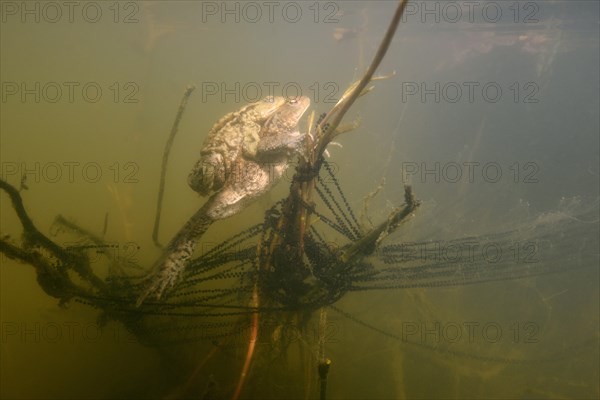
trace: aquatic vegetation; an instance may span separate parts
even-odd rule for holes
[[[287,382],[290,358],[305,366],[307,376],[297,379],[297,393],[309,393],[318,373],[323,399],[330,361],[326,341],[327,314],[331,311],[383,335],[401,341],[402,336],[371,325],[339,306],[339,302],[356,292],[458,286],[567,272],[596,266],[598,259],[598,217],[597,204],[563,212],[543,215],[511,230],[482,236],[461,238],[447,244],[454,249],[467,249],[459,256],[443,257],[427,243],[403,243],[392,236],[422,207],[410,185],[404,188],[404,203],[394,207],[385,220],[369,228],[359,220],[330,165],[323,156],[329,143],[346,129],[340,122],[355,99],[371,90],[367,87],[384,53],[380,51],[365,77],[351,86],[333,110],[314,121],[314,114],[309,119],[305,156],[299,162],[287,196],[266,211],[263,222],[246,228],[190,261],[173,287],[159,299],[148,297],[137,307],[136,302],[147,288],[138,266],[125,259],[109,260],[110,272],[104,277],[90,263],[89,248],[104,248],[105,240],[60,216],[55,220],[56,228],[77,238],[83,245],[65,249],[37,229],[26,212],[20,192],[2,180],[0,187],[9,197],[23,228],[23,238],[18,244],[8,239],[0,240],[0,249],[5,255],[35,267],[40,288],[63,304],[76,301],[101,310],[103,321],[115,320],[123,324],[140,341],[163,351],[176,353],[186,372],[176,394],[186,395],[190,389],[205,385],[205,397],[210,398],[218,383],[230,383],[221,390],[235,398],[245,393],[265,397],[292,393],[286,388],[271,388],[270,381]],[[427,348],[456,356],[502,363],[524,361],[510,355],[503,357],[454,352],[446,349]],[[480,251],[486,242],[493,243],[495,251],[514,253],[517,242],[529,241],[534,248],[518,248],[520,258],[501,258],[493,262],[495,255]],[[235,360],[235,372],[204,368],[206,364],[219,355]],[[309,323],[317,320],[317,345],[308,345]],[[394,34],[392,28],[382,44],[383,49]],[[332,235],[340,239],[337,245],[325,239]],[[532,254],[543,254],[543,260],[531,258]],[[297,344],[306,352],[297,354]],[[292,340],[290,333],[299,335]]]

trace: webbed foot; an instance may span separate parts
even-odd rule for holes
[[[143,302],[148,298],[153,297],[157,300],[160,300],[164,293],[169,289],[173,288],[179,280],[183,268],[175,263],[170,264],[165,262],[160,269],[150,275],[144,282],[144,288],[141,293],[136,302],[136,307],[140,307]]]

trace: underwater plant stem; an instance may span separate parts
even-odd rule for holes
[[[197,377],[206,363],[220,351],[221,347],[219,346],[214,346],[211,350],[196,366],[194,370],[183,385],[183,386],[178,389],[167,396],[166,399],[176,399],[180,398],[188,393],[194,382]]]
[[[320,384],[320,393],[319,400],[326,400],[326,396],[327,378],[330,366],[331,366],[331,360],[327,359],[323,359],[325,360],[320,361],[318,367],[319,378]]]
[[[166,177],[166,172],[170,151],[176,135],[180,121],[187,104],[190,95],[195,90],[195,86],[192,85],[187,87],[182,97],[178,111],[171,130],[170,135],[165,145],[162,161],[160,182],[159,186],[157,204],[155,219],[152,236],[153,241],[156,246],[162,247],[158,240],[158,234],[160,222],[164,189]]]
[[[321,307],[320,311],[319,322],[319,355],[318,357],[320,362],[325,362],[325,332],[327,325],[327,312],[325,307]]]
[[[304,240],[305,234],[310,222],[309,220],[310,214],[305,206],[300,209],[299,222],[299,229],[300,249],[304,249]],[[315,180],[310,180],[310,181],[303,183],[301,190],[301,197],[304,203],[305,204],[309,204],[311,198],[315,184]]]
[[[308,223],[309,211],[304,207],[298,207],[298,200],[302,200],[304,204],[310,204],[314,185],[314,181],[321,167],[325,149],[338,132],[336,129],[347,112],[356,100],[364,91],[369,82],[373,79],[373,75],[383,59],[388,49],[405,9],[408,0],[401,0],[390,23],[387,31],[369,67],[359,82],[352,85],[344,95],[338,104],[331,109],[319,123],[316,131],[318,139],[315,146],[309,151],[305,160],[300,160],[297,171],[309,172],[314,177],[306,179],[298,172],[294,177],[288,198],[284,207],[284,222],[290,226],[287,230],[287,239],[288,243],[300,244],[295,246],[301,251],[303,246],[303,239]],[[324,132],[323,136],[318,136],[319,132]],[[333,121],[329,122],[332,117]]]
[[[255,283],[252,296],[252,307],[256,309],[252,313],[250,338],[249,340],[248,349],[245,360],[236,389],[232,397],[232,400],[237,400],[240,395],[248,373],[257,340],[258,332],[258,321],[259,317],[258,308],[259,304],[258,297],[258,285]]]
[[[386,33],[371,64],[359,82],[347,98],[340,107],[339,111],[335,115],[330,123],[322,139],[319,141],[316,153],[318,157],[322,155],[326,147],[335,136],[336,129],[347,112],[371,80],[373,75],[383,59],[387,51],[398,26],[406,6],[408,0],[401,0],[398,6]],[[323,130],[335,108],[323,119],[319,125],[321,130]]]

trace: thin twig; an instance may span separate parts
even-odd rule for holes
[[[253,292],[251,305],[254,309],[251,319],[251,329],[247,353],[237,386],[231,400],[238,400],[249,372],[250,367],[257,341],[259,324],[259,314],[258,309],[259,305],[258,286],[255,282]]]
[[[178,130],[179,123],[181,119],[189,98],[189,97],[195,88],[193,85],[187,87],[183,95],[179,108],[163,153],[160,183],[158,194],[156,213],[152,237],[154,244],[159,247],[162,247],[158,240],[158,234],[160,222],[164,190],[168,160],[171,148],[176,134]]]

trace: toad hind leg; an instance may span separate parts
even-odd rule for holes
[[[144,289],[136,301],[136,307],[138,307],[149,297],[154,297],[159,300],[166,290],[173,287],[178,280],[185,269],[195,249],[198,240],[215,220],[207,215],[207,211],[211,204],[210,200],[194,214],[171,241],[157,264],[156,270],[147,278]]]

